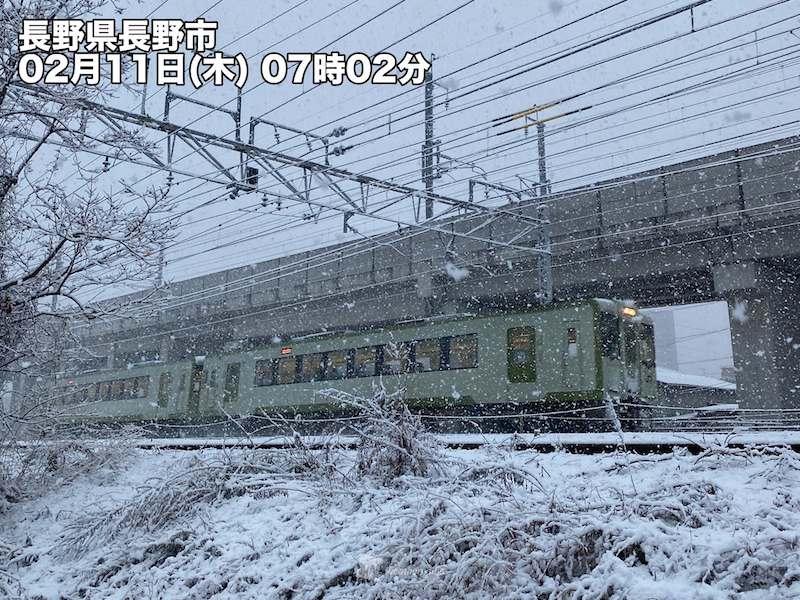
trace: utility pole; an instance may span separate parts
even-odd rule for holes
[[[540,198],[550,193],[549,183],[547,177],[545,147],[545,124],[538,120],[536,124],[537,130],[538,159],[539,177],[539,192]]]
[[[525,119],[522,128],[527,136],[529,124],[533,123],[537,127],[538,189],[537,218],[540,223],[537,229],[537,248],[541,251],[537,257],[537,276],[538,296],[541,303],[550,304],[553,300],[553,288],[550,223],[547,205],[544,200],[550,193],[550,185],[547,176],[545,142],[545,121],[564,116],[566,113],[545,119],[539,119],[538,111],[551,105],[533,106],[522,112],[497,119],[499,125],[521,118]],[[532,113],[536,115],[536,118],[532,117]]]
[[[537,247],[544,252],[538,253],[537,260],[537,276],[540,301],[544,304],[550,304],[553,300],[553,290],[551,244],[550,227],[549,216],[546,204],[540,202],[537,208],[537,217],[540,221],[540,225],[537,229],[538,235],[538,242]]]
[[[545,144],[545,126],[542,121],[536,120],[539,179],[539,202],[537,208],[537,218],[541,221],[538,230],[538,246],[540,250],[545,250],[538,255],[538,284],[540,299],[543,304],[550,304],[553,300],[552,266],[550,225],[547,205],[541,200],[550,193],[549,182],[547,178]]]
[[[425,141],[422,147],[422,180],[425,186],[426,197],[425,202],[425,215],[427,220],[433,217],[433,200],[434,186],[433,182],[434,178],[433,168],[434,162],[434,125],[433,102],[433,94],[434,86],[432,72],[435,55],[431,55],[431,66],[425,76]]]

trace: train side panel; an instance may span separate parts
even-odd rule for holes
[[[618,339],[619,357],[609,357],[607,333],[602,324],[614,318],[619,324],[618,303],[599,300],[522,313],[411,324],[356,333],[307,337],[250,351],[233,352],[173,363],[136,366],[129,369],[89,374],[76,378],[74,384],[94,390],[75,415],[110,420],[191,420],[274,412],[297,413],[337,410],[326,391],[333,389],[359,396],[371,396],[375,385],[384,385],[389,392],[402,390],[406,399],[416,407],[449,408],[479,404],[528,404],[540,410],[596,405],[603,400],[604,389],[623,386],[623,338]],[[642,367],[641,392],[646,395],[655,384]],[[641,352],[643,365],[648,357],[646,349]]]

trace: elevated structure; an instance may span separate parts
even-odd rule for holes
[[[674,369],[660,366],[657,369],[657,375],[659,402],[663,407],[675,407],[675,410],[667,408],[661,410],[661,414],[670,414],[681,413],[680,409],[735,404],[737,399],[736,394],[736,384],[712,377],[684,373]]]
[[[800,137],[791,137],[655,169],[549,196],[554,299],[599,296],[638,299],[643,305],[658,306],[721,299],[729,302],[740,407],[800,409]],[[523,307],[537,302],[537,257],[524,249],[537,247],[537,232],[531,224],[537,217],[542,199],[505,205],[495,218],[472,214],[435,222],[426,230],[407,228],[373,239],[316,250],[174,283],[158,300],[163,304],[156,316],[94,324],[80,329],[87,345],[97,353],[96,366],[191,356],[285,335],[356,326],[364,322],[397,321],[444,313],[472,312],[491,307]],[[452,264],[469,271],[468,277],[453,277]]]

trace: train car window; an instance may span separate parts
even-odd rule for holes
[[[124,399],[124,380],[113,380],[111,387],[111,400],[120,400]]]
[[[278,363],[276,377],[276,383],[280,385],[285,384],[290,384],[295,382],[295,377],[297,370],[297,362],[294,356],[286,357],[278,359]]]
[[[332,380],[337,380],[345,378],[348,372],[348,350],[338,350],[329,352],[327,358],[327,379]]]
[[[536,377],[535,332],[534,327],[527,326],[512,328],[507,331],[507,362],[508,378],[510,382],[533,382]]]
[[[209,374],[208,385],[208,386],[212,388],[216,388],[217,384],[217,371],[216,369],[212,369]]]
[[[275,382],[275,375],[273,366],[275,365],[275,361],[271,359],[267,359],[265,360],[258,360],[255,364],[255,372],[254,385],[259,387],[273,385]]]
[[[98,385],[93,383],[88,386],[86,390],[86,400],[89,402],[94,402],[97,398],[97,393]]]
[[[224,390],[223,391],[223,402],[234,402],[238,401],[239,391],[240,369],[240,363],[233,363],[226,366]]]
[[[413,352],[412,356],[413,364],[412,372],[423,372],[440,371],[442,363],[442,352],[440,340],[437,338],[432,339],[420,340],[413,342]]]
[[[610,313],[600,313],[600,333],[603,356],[616,359],[620,359],[620,325],[618,316]]]
[[[407,371],[408,363],[409,349],[407,344],[400,342],[393,342],[382,346],[383,354],[383,360],[381,372],[384,375],[391,375],[404,373]]]
[[[301,382],[310,382],[323,381],[325,378],[325,358],[323,353],[315,353],[302,356]]]
[[[159,377],[159,383],[157,399],[158,406],[165,409],[168,405],[170,395],[171,379],[171,373],[167,371],[168,372],[162,372]]]
[[[375,346],[356,349],[354,357],[354,377],[371,377],[376,375],[377,351]]]
[[[125,388],[125,397],[131,399],[139,397],[140,391],[139,393],[140,378],[132,378],[127,380]]]
[[[470,334],[468,335],[451,337],[449,347],[449,369],[456,369],[475,368],[478,364],[478,343],[476,334]]]
[[[98,396],[97,400],[104,401],[110,400],[110,382],[100,382],[98,385]]]

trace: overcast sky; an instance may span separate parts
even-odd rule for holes
[[[419,147],[423,140],[423,89],[367,85],[363,86],[262,85],[257,66],[265,52],[360,51],[371,54],[386,49],[399,55],[408,50],[435,56],[434,75],[439,81],[435,128],[442,152],[472,165],[454,164],[436,183],[438,192],[458,197],[466,196],[468,178],[486,172],[490,181],[520,188],[520,176],[536,179],[535,138],[520,132],[499,138],[484,124],[492,118],[572,95],[583,94],[562,106],[539,113],[543,117],[590,106],[583,112],[550,122],[547,140],[549,175],[556,190],[786,135],[790,128],[758,132],[795,117],[798,76],[797,59],[775,65],[776,52],[789,52],[800,40],[788,31],[797,26],[800,3],[759,0],[717,0],[688,12],[495,85],[499,73],[529,67],[553,54],[688,4],[688,0],[673,1],[643,0],[614,3],[607,0],[476,0],[459,9],[466,1],[434,2],[385,0],[340,0],[223,1],[149,0],[126,8],[123,17],[198,18],[219,21],[218,48],[250,56],[251,74],[243,96],[243,117],[259,116],[325,135],[335,126],[349,127],[343,143],[357,147],[330,161],[335,165],[420,187]],[[178,175],[172,192],[181,210],[196,209],[183,219],[178,242],[167,250],[167,277],[176,280],[299,251],[343,238],[340,216],[328,212],[318,224],[302,223],[303,208],[261,207],[261,194],[246,194],[229,200],[221,187]],[[221,135],[230,135],[234,121],[228,115],[180,103],[171,108],[170,120]],[[757,67],[763,61],[759,74],[603,118],[606,113],[718,76]],[[118,190],[119,182],[162,183],[166,175],[120,164],[113,167],[105,182]],[[282,134],[280,144],[269,127],[258,126],[256,144],[294,154],[309,153],[304,140]],[[190,86],[180,92],[206,102],[235,108],[235,88],[207,86],[196,92]],[[211,174],[213,168],[180,142],[175,149],[176,167],[197,174]],[[164,88],[149,86],[148,114],[160,119],[164,109]],[[123,92],[109,102],[131,109],[138,107],[139,99]],[[385,223],[353,221],[363,233],[387,228]],[[649,68],[648,76],[589,91]],[[331,192],[316,181],[315,198],[330,203]],[[236,154],[215,152],[223,164],[237,164]],[[725,23],[726,19],[772,4],[776,6]],[[714,55],[687,63],[684,57],[693,52]],[[411,219],[410,207],[404,203],[395,214]],[[264,179],[269,191],[286,192]],[[285,170],[299,185],[299,171]],[[316,147],[307,157],[323,160]],[[518,48],[476,64],[520,43]],[[619,6],[588,16],[615,3]],[[512,148],[494,149],[507,142]],[[679,59],[685,64],[664,64]]]

